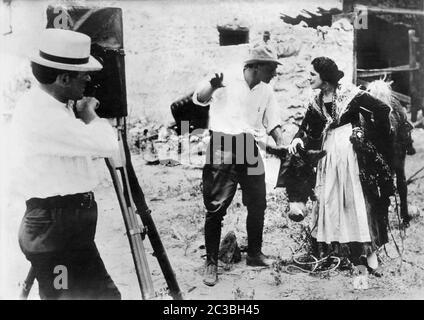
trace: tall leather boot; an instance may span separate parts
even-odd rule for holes
[[[248,214],[246,223],[248,239],[248,248],[247,253],[246,264],[250,266],[267,267],[271,265],[273,261],[265,256],[262,252],[262,238],[264,222],[264,210],[257,210],[248,208]]]

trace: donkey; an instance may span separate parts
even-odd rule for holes
[[[407,115],[404,109],[397,99],[393,95],[391,87],[392,81],[388,82],[381,80],[376,80],[368,84],[367,91],[372,95],[385,103],[391,107],[390,118],[393,140],[392,146],[393,150],[393,157],[391,165],[392,172],[396,177],[396,184],[400,200],[400,213],[404,226],[408,226],[411,219],[411,217],[408,212],[407,195],[407,185],[405,173],[405,163],[406,155],[411,155],[415,154],[415,150],[413,147],[413,141],[411,136],[411,132],[413,128],[412,124],[407,119]]]

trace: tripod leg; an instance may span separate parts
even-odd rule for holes
[[[20,299],[23,300],[27,300],[29,294],[34,282],[35,278],[35,272],[33,267],[31,265],[31,267],[25,280],[23,284],[21,293],[20,294]]]
[[[145,226],[147,226],[147,233],[152,246],[154,249],[154,253],[160,265],[163,274],[167,283],[169,290],[170,294],[174,300],[183,300],[183,296],[178,284],[176,277],[166,253],[158,232],[154,223],[149,210],[149,211],[139,212],[142,221]]]
[[[179,287],[176,277],[169,260],[153,220],[151,216],[151,212],[146,203],[143,191],[140,186],[131,161],[131,157],[126,137],[118,137],[122,142],[126,160],[126,172],[128,177],[129,189],[131,191],[134,202],[143,224],[147,229],[147,234],[153,248],[155,256],[157,259],[168,286],[170,293],[174,300],[182,300],[183,298],[182,293]]]
[[[122,213],[127,233],[136,270],[138,280],[143,299],[148,299],[154,296],[154,290],[143,243],[141,235],[142,231],[143,231],[137,223],[136,217],[133,209],[124,196],[122,187],[119,181],[119,178],[115,170],[112,159],[105,159],[108,168],[110,172],[119,203]]]

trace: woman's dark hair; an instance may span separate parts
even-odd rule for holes
[[[72,77],[76,77],[79,73],[75,71],[70,71],[57,69],[44,66],[34,62],[31,62],[31,64],[32,72],[36,79],[42,84],[50,84],[54,83],[58,75],[65,73],[69,74],[71,78]]]
[[[328,82],[332,85],[337,86],[340,79],[344,77],[344,72],[338,69],[338,67],[335,62],[331,59],[327,57],[317,57],[311,63],[316,71],[318,72],[322,80]]]

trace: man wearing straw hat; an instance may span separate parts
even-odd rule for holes
[[[210,105],[210,119],[209,126],[211,133],[211,137],[207,153],[206,163],[203,170],[203,196],[206,209],[205,228],[206,264],[203,282],[211,287],[217,283],[218,255],[221,232],[221,224],[228,208],[236,192],[238,184],[241,184],[243,203],[247,208],[247,217],[246,222],[248,245],[246,263],[250,266],[269,266],[271,262],[262,252],[262,237],[266,204],[266,191],[264,165],[256,141],[267,134],[272,136],[278,147],[282,145],[282,135],[279,109],[272,87],[269,83],[276,74],[276,68],[280,63],[271,47],[259,44],[251,48],[249,57],[244,63],[244,68],[233,73],[218,74],[201,83],[193,95],[193,102],[201,106]]]
[[[41,299],[121,299],[120,293],[107,272],[94,242],[97,219],[97,206],[92,190],[97,183],[92,162],[92,157],[108,157],[117,156],[118,144],[115,132],[107,120],[99,118],[95,111],[99,102],[94,98],[82,97],[86,86],[90,79],[89,72],[101,70],[103,66],[90,55],[91,38],[81,33],[58,29],[45,29],[42,34],[38,53],[31,58],[32,72],[38,82],[19,102],[13,116],[12,133],[15,140],[13,157],[15,169],[13,185],[26,200],[26,211],[19,230],[19,243],[22,251],[30,262],[39,286],[39,291]],[[77,101],[75,114],[71,107]]]

